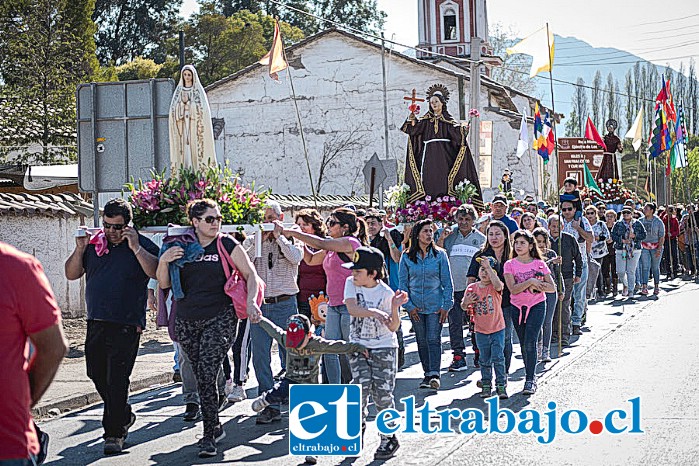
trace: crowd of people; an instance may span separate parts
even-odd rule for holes
[[[250,361],[257,379],[257,398],[251,403],[258,424],[279,423],[290,383],[358,383],[364,388],[363,413],[370,397],[378,409],[392,408],[396,374],[404,364],[403,330],[414,334],[424,377],[415,389],[440,390],[442,371],[460,372],[472,367],[481,369],[480,396],[506,399],[515,333],[525,366],[524,396],[537,392],[537,369],[582,335],[588,320],[588,303],[606,299],[631,299],[637,295],[660,294],[661,273],[669,278],[695,275],[699,261],[699,216],[693,207],[625,204],[620,213],[571,194],[561,202],[560,213],[542,203],[528,202],[512,210],[505,195],[496,195],[483,215],[470,205],[461,205],[453,214],[453,221],[437,223],[429,219],[402,226],[393,225],[385,211],[347,206],[335,210],[325,219],[314,209],[300,210],[288,224],[278,203],[269,202],[263,219],[275,228],[263,234],[261,248],[243,234],[221,234],[221,207],[209,199],[192,201],[186,210],[192,227],[185,234],[148,238],[131,227],[131,206],[118,198],[105,204],[101,231],[76,238],[76,249],[64,264],[69,280],[86,276],[87,332],[85,352],[88,373],[103,400],[104,454],[119,453],[136,418],[128,402],[129,379],[145,324],[147,308],[157,309],[160,324],[167,325],[176,348],[176,381],[182,383],[186,422],[202,420],[203,432],[198,444],[200,458],[216,456],[218,442],[227,434],[217,415],[225,403],[245,400]],[[45,318],[24,329],[41,351],[43,329],[62,345],[55,302],[48,296],[37,306],[45,310]],[[397,436],[382,435],[375,457],[382,460],[393,456],[400,445]],[[447,323],[452,362],[442,368],[442,331]],[[310,303],[320,298],[327,301],[327,314],[321,317]],[[273,374],[273,341],[277,343],[281,372]],[[53,374],[46,373],[38,387],[31,386],[33,400]],[[25,445],[32,455],[39,451],[36,442]]]

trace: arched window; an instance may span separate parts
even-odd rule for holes
[[[450,8],[445,11],[443,16],[444,34],[444,40],[457,40],[457,17],[456,12]]]

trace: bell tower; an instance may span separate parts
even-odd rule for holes
[[[456,57],[468,57],[470,53],[471,37],[479,37],[481,41],[481,55],[488,56],[492,54],[492,48],[488,41],[487,0],[418,0],[418,20],[419,42],[418,47],[429,51]],[[428,59],[438,58],[429,53],[418,51],[417,58]]]

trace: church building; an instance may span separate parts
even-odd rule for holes
[[[436,83],[444,84],[451,94],[447,106],[453,117],[461,121],[467,120],[470,107],[470,75],[468,63],[457,59],[470,56],[472,34],[478,34],[482,61],[479,98],[480,126],[478,169],[484,200],[489,201],[497,191],[504,169],[513,172],[513,189],[542,198],[544,194],[544,170],[554,173],[554,160],[545,168],[533,150],[517,159],[516,152],[522,110],[531,117],[537,98],[496,82],[489,77],[491,68],[502,63],[488,42],[486,0],[418,0],[419,41],[417,57],[385,47],[383,76],[381,44],[339,29],[329,29],[309,37],[285,49],[291,69],[279,73],[279,82],[271,80],[264,65],[254,64],[206,87],[213,120],[217,158],[227,160],[233,169],[241,173],[245,182],[255,182],[258,187],[272,188],[274,193],[308,195],[311,190],[303,143],[307,148],[313,185],[320,194],[365,194],[367,190],[362,169],[375,152],[381,160],[388,176],[383,186],[384,190],[402,179],[409,136],[399,131],[409,114],[407,97],[415,88],[417,97],[424,98],[427,88]],[[290,72],[301,122],[300,127],[291,91]],[[428,102],[421,102],[420,116],[428,110]],[[534,130],[530,119],[529,138]]]

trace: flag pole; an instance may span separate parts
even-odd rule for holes
[[[689,244],[690,250],[690,259],[692,263],[695,274],[695,277],[699,276],[699,271],[697,265],[696,251],[694,238],[695,234],[694,229],[696,227],[694,213],[690,213],[688,221],[691,232]],[[683,176],[687,199],[687,204],[693,205],[688,176],[689,161],[689,157],[685,146],[685,151],[686,165],[683,170]],[[681,124],[684,138],[688,135],[682,112],[682,117]]]
[[[297,120],[299,127],[302,144],[312,193],[313,197],[314,207],[318,210],[317,198],[317,194],[313,183],[313,179],[310,164],[307,146],[304,134],[301,118],[294,87],[292,75],[291,66],[287,57],[286,50],[282,42],[282,49],[285,60],[287,64],[287,74],[289,81],[291,92],[291,97],[294,104]]]
[[[554,134],[554,150],[556,162],[555,179],[555,191],[557,196],[560,195],[559,176],[559,165],[557,131],[556,133],[557,123],[555,108],[554,89],[552,71],[551,43],[550,38],[549,25],[547,21],[546,26],[546,33],[548,49],[547,50],[547,55],[549,59],[549,75],[552,109],[552,130]],[[563,338],[562,329],[562,314],[563,300],[558,300],[558,357],[562,357],[562,342]],[[559,234],[558,249],[558,256],[562,258],[563,222],[560,199],[559,197],[558,208]],[[557,282],[557,290],[563,290],[562,276],[560,273]]]

